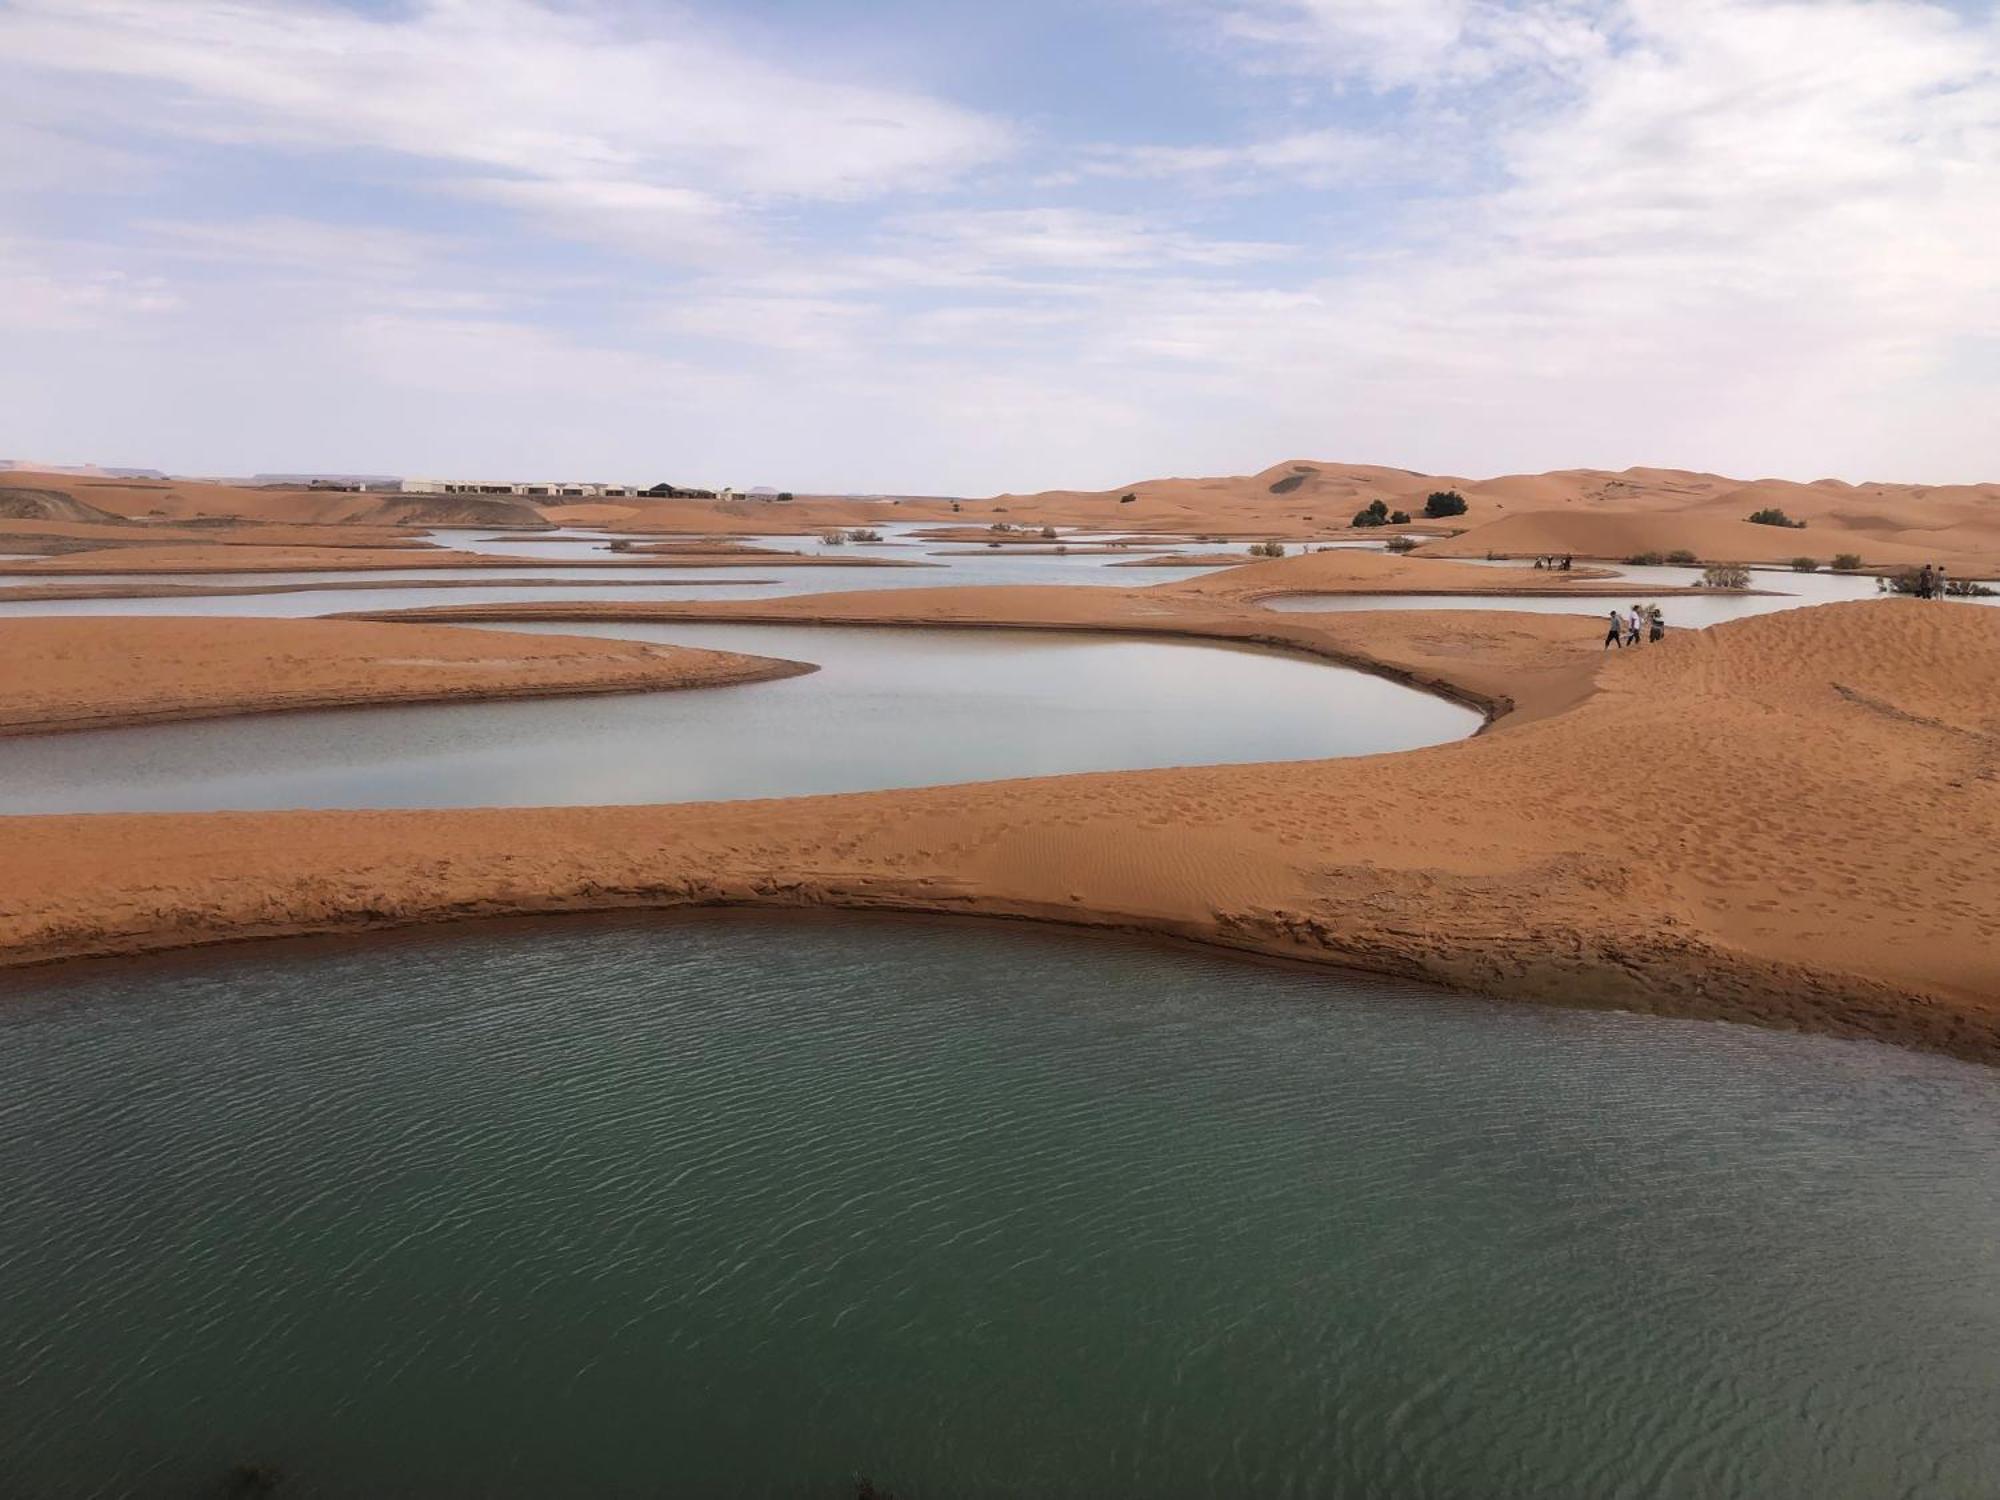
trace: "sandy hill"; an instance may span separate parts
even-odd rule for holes
[[[111,524],[121,524],[124,518],[79,500],[65,490],[0,485],[0,520]]]
[[[1968,537],[1983,549],[1974,553],[1937,545],[1919,546],[1882,534],[1810,523],[1805,530],[1757,524],[1713,510],[1661,512],[1586,512],[1568,510],[1526,512],[1480,525],[1446,540],[1427,543],[1418,549],[1419,555],[1435,558],[1523,557],[1570,552],[1579,557],[1621,559],[1647,553],[1691,552],[1704,562],[1784,563],[1801,556],[1813,557],[1824,567],[1836,554],[1852,552],[1869,564],[1920,564],[1932,561],[1952,562],[1962,576],[2000,566],[2000,524],[1987,534]]]

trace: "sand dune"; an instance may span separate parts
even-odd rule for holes
[[[95,617],[0,620],[0,734],[48,733],[250,713],[348,706],[688,688],[772,679],[812,670],[808,665],[743,655],[628,642],[318,620]]]
[[[1082,776],[852,796],[666,808],[15,819],[0,846],[0,941],[15,962],[291,931],[337,930],[506,912],[730,904],[982,912],[1149,931],[1416,976],[1509,996],[1727,1018],[1865,1036],[2000,1061],[2000,735],[1989,688],[2000,668],[2000,613],[1963,606],[1873,600],[1750,619],[1575,667],[1594,683],[1566,710],[1507,718],[1477,739],[1414,753],[1339,761]],[[1381,655],[1420,648],[1447,671],[1518,677],[1520,662],[1577,648],[1548,638],[1563,620],[1433,619],[1386,612],[1345,616],[1340,625]],[[1056,590],[937,591],[1033,594],[1013,612],[1032,616]]]
[[[1417,549],[1420,556],[1438,558],[1526,557],[1568,553],[1579,557],[1618,558],[1686,550],[1704,562],[1783,563],[1808,555],[1826,567],[1838,553],[1855,552],[1869,565],[1947,562],[1962,576],[1986,575],[2000,569],[2000,526],[1986,535],[1965,531],[1959,539],[1978,543],[1987,550],[1972,554],[1943,547],[1934,539],[1923,548],[1877,534],[1810,524],[1804,529],[1762,525],[1705,511],[1662,513],[1587,513],[1576,511],[1538,511],[1507,516]],[[1995,501],[1996,519],[2000,519],[2000,501]]]
[[[1709,561],[1777,561],[1855,551],[1870,565],[1942,560],[1962,576],[2000,574],[2000,484],[1940,486],[1737,478],[1675,469],[1571,470],[1484,479],[1299,458],[1247,475],[1145,479],[1104,490],[1057,490],[966,499],[879,500],[803,495],[791,502],[626,499],[548,505],[506,496],[490,525],[588,526],[664,536],[781,535],[898,521],[929,522],[953,532],[942,539],[1030,541],[1044,524],[1151,536],[1300,540],[1338,533],[1373,500],[1412,513],[1421,525],[1471,533],[1472,540],[1432,545],[1435,556],[1564,552],[1613,560],[1642,552],[1688,550]],[[481,497],[398,496],[9,472],[0,483],[111,516],[169,522],[232,516],[265,523],[325,526],[490,523],[464,510]],[[1458,491],[1468,503],[1466,514],[1445,522],[1424,522],[1423,499],[1438,489]],[[1773,506],[1809,523],[1803,533],[1743,528],[1748,514]],[[995,534],[996,523],[1029,530]]]

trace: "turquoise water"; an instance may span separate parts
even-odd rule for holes
[[[298,1496],[846,1496],[857,1473],[907,1496],[1975,1496],[1999,1478],[2000,1084],[1989,1070],[1886,1049],[1695,1023],[1500,1005],[1406,986],[1020,927],[762,918],[508,926],[374,942],[267,945],[185,959],[0,976],[0,1267],[0,1495],[212,1495],[233,1465],[273,1465]]]

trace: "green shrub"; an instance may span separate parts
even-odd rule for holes
[[[1836,554],[1832,563],[1832,567],[1835,571],[1844,572],[1858,571],[1862,566],[1862,560],[1861,555],[1849,552]]]
[[[1667,563],[1674,566],[1691,567],[1699,565],[1699,559],[1694,552],[1684,549],[1676,549],[1668,553],[1666,559]]]
[[[1413,551],[1419,544],[1417,539],[1406,535],[1393,537],[1387,544],[1387,550],[1393,553],[1405,553]]]
[[[1385,518],[1371,509],[1364,508],[1356,513],[1351,522],[1351,526],[1358,528],[1370,528],[1385,525]]]
[[[1717,589],[1743,589],[1749,587],[1750,575],[1747,568],[1737,565],[1718,564],[1707,567],[1702,574],[1702,586]]]
[[[1386,521],[1390,512],[1386,502],[1378,498],[1370,502],[1367,509],[1380,520]]]
[[[1462,515],[1467,512],[1468,506],[1463,496],[1455,491],[1432,492],[1425,501],[1424,514],[1430,518],[1437,519]]]
[[[1792,521],[1782,509],[1774,507],[1767,507],[1754,512],[1747,518],[1750,523],[1795,529],[1805,529],[1807,524],[1804,520]]]
[[[1815,558],[1805,556],[1791,558],[1790,565],[1793,571],[1800,573],[1814,573],[1818,571],[1819,563]]]
[[[1393,512],[1389,517],[1390,525],[1409,525],[1411,518],[1408,512],[1400,509]]]
[[[1286,554],[1284,544],[1274,539],[1252,543],[1248,550],[1252,556],[1262,558],[1283,558]]]

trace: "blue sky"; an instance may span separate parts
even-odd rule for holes
[[[1756,475],[1949,481],[2000,477],[2000,18],[1979,0],[1020,0],[742,0],[730,5],[581,0],[0,0],[0,456],[224,473],[312,468],[970,493],[1249,470],[1301,455],[1472,474],[1655,463]]]

